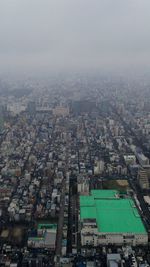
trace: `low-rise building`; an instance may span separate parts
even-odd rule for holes
[[[107,245],[111,244],[118,245],[146,245],[148,242],[148,235],[139,213],[134,202],[131,198],[122,198],[117,190],[92,190],[90,196],[80,196],[80,203],[81,241],[82,246],[91,245],[95,247],[99,245]]]

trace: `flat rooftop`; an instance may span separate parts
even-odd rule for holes
[[[80,196],[80,216],[81,220],[88,219],[96,219],[98,230],[99,232],[108,233],[118,233],[145,234],[146,230],[134,202],[131,198],[119,198],[119,192],[116,190],[91,190],[91,196]]]
[[[56,229],[57,228],[57,224],[43,223],[39,224],[38,225],[38,229]]]

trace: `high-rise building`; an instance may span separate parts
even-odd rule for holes
[[[149,182],[148,172],[146,168],[143,168],[141,167],[138,173],[138,178],[139,184],[142,189],[149,189],[149,185],[150,187]]]

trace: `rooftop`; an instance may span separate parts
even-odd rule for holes
[[[117,197],[119,193],[117,190],[91,190],[91,195],[95,198],[103,199],[104,198],[108,199],[109,198],[113,199]]]
[[[131,198],[124,198],[126,199],[119,198],[119,192],[116,190],[92,190],[90,196],[80,196],[80,214],[81,220],[86,219],[96,219],[97,224],[99,232],[109,233],[132,233],[143,234],[147,232],[144,226],[140,216],[134,202]]]
[[[38,224],[38,229],[56,229],[57,228],[57,224],[44,223],[42,224]]]

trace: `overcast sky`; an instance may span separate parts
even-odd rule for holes
[[[35,71],[68,70],[72,69],[76,70],[97,69],[97,70],[124,69],[136,68],[143,69],[150,67],[150,0],[0,0],[0,72],[19,71]]]

